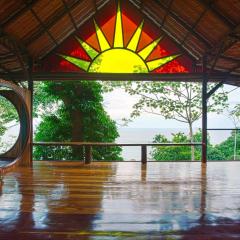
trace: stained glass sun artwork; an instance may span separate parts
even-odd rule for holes
[[[96,34],[100,47],[100,51],[97,51],[94,47],[90,45],[85,41],[81,40],[80,38],[76,37],[79,43],[89,56],[92,61],[87,61],[83,59],[77,58],[72,56],[68,56],[63,54],[59,54],[62,58],[73,64],[79,68],[87,72],[96,73],[146,73],[151,72],[160,67],[170,62],[180,55],[172,55],[165,57],[149,61],[146,60],[159,43],[161,41],[161,37],[153,41],[149,44],[139,51],[137,51],[139,42],[141,37],[144,21],[139,25],[133,34],[130,40],[126,46],[124,46],[123,33],[122,15],[121,8],[119,3],[117,9],[114,36],[113,46],[110,45],[107,39],[102,30],[94,20]]]

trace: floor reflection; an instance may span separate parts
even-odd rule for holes
[[[210,162],[206,168],[199,163],[149,163],[145,166],[138,163],[96,163],[86,166],[76,163],[51,163],[43,162],[35,164],[33,169],[21,169],[6,176],[0,194],[0,239],[122,239],[126,238],[137,239],[150,239],[150,236],[157,239],[167,236],[176,239],[240,239],[240,176],[238,172],[240,162]]]

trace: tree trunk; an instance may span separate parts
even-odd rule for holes
[[[193,135],[193,128],[192,123],[189,123],[189,130],[190,142],[193,143],[194,142]],[[195,159],[195,146],[191,146],[191,161],[194,161]]]
[[[82,115],[81,111],[77,110],[75,110],[71,112],[72,126],[72,142],[79,142],[83,141],[83,128],[82,119]],[[83,160],[84,153],[83,151],[83,147],[77,146],[76,147],[72,147],[73,153],[73,159],[76,160]]]

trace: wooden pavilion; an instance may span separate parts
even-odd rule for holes
[[[0,48],[0,86],[8,88],[8,92],[0,90],[0,94],[5,97],[14,104],[20,116],[21,136],[10,151],[0,157],[0,185],[0,239],[202,239],[240,239],[240,217],[239,213],[240,195],[238,171],[239,162],[209,163],[207,168],[207,101],[224,83],[240,87],[240,0],[130,0],[123,1],[107,0],[1,0],[0,5],[0,21],[1,25]],[[147,163],[147,144],[141,144],[141,163],[91,163],[91,146],[115,146],[115,143],[88,143],[84,142],[56,143],[38,143],[38,145],[85,146],[85,162],[32,162],[33,135],[32,130],[32,108],[34,81],[56,81],[80,80],[123,81],[181,81],[202,83],[202,142],[187,145],[202,145],[202,163]],[[134,55],[127,55],[140,62],[141,71],[128,67],[126,71],[106,71],[105,65],[99,66],[97,60],[105,61],[103,54],[109,50],[120,51],[120,56],[125,50]],[[208,83],[216,83],[212,89],[208,89]],[[122,146],[132,146],[125,142]]]

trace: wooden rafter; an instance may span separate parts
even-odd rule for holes
[[[27,49],[23,43],[19,41],[13,36],[5,32],[1,29],[2,37],[0,40],[0,44],[4,46],[6,48],[17,57],[19,63],[26,77],[28,77],[27,63],[26,62],[24,58],[24,56],[28,58],[30,56]]]
[[[234,72],[238,69],[240,68],[240,62],[237,64],[238,65],[233,68],[229,70],[229,73],[233,73]]]
[[[201,20],[205,15],[208,11],[210,9],[206,8],[205,7],[204,11],[203,11],[195,22],[193,26],[191,27],[191,31],[188,31],[187,33],[181,42],[181,45],[184,45],[185,41],[187,40],[190,35],[195,29]]]
[[[168,31],[163,27],[161,27],[161,24],[154,19],[151,15],[139,7],[139,9],[142,13],[144,17],[145,18],[154,23],[159,29],[159,30],[164,32],[167,37],[173,41],[180,50],[188,56],[195,62],[196,60],[200,57],[194,54],[187,48],[186,48],[179,43],[181,42],[177,39]],[[135,3],[130,2],[133,4]]]
[[[197,39],[201,40],[201,41],[207,48],[211,48],[212,46],[207,39],[206,39],[199,33],[191,29],[191,26],[188,24],[180,17],[175,13],[172,11],[169,12],[169,16],[170,16],[184,28],[197,38]],[[160,1],[162,0],[156,0],[156,2],[160,7],[166,11],[167,11],[167,7]]]
[[[49,51],[43,55],[40,59],[42,61],[54,52],[57,48],[57,46],[54,47]],[[93,17],[94,14],[96,13],[94,9],[92,14],[88,14],[88,16],[80,23],[78,27],[79,27],[88,20]],[[66,36],[66,38],[72,36],[74,36],[76,34],[76,30],[73,31],[73,32]],[[106,4],[110,1],[105,1],[105,3],[100,6],[99,5],[99,9],[105,6],[105,4]],[[71,10],[70,6],[69,8],[69,12]],[[63,41],[66,39],[61,40]],[[74,8],[73,6],[72,8]]]
[[[163,27],[165,23],[166,19],[168,15],[171,10],[172,5],[174,1],[175,0],[170,0],[170,2],[169,3],[166,11],[161,24],[161,27]]]
[[[94,7],[96,13],[97,11],[97,5],[96,0],[92,0]]]
[[[0,63],[0,69],[2,69],[5,73],[10,74],[10,71],[4,66]]]
[[[32,7],[30,10],[33,15],[37,21],[38,21],[42,28],[44,32],[46,32],[52,41],[56,46],[58,46],[58,42],[56,40],[52,35],[48,29],[40,18],[37,14],[33,9]]]
[[[209,63],[210,61],[212,62],[211,69],[212,70],[215,68],[218,58],[225,52],[230,48],[239,40],[234,37],[231,36],[235,33],[239,33],[240,31],[240,24],[236,26],[235,27],[235,28],[224,37],[223,38],[217,45],[212,48],[213,49],[208,50],[207,54],[211,57],[209,57]]]
[[[66,2],[64,1],[66,0],[61,0],[65,8],[66,12],[67,12],[71,22],[73,26],[76,31],[78,30],[76,23],[74,20],[74,19],[68,6]]]
[[[67,13],[64,7],[63,10],[59,11],[59,13],[55,15],[56,16],[49,21],[44,24],[45,25],[45,29],[42,28],[42,29],[31,37],[27,39],[26,44],[28,44],[35,41],[43,34],[44,34],[45,30],[48,30],[52,28],[59,20],[67,14]],[[77,0],[68,6],[69,11],[73,10],[81,1],[83,1],[84,0],[78,1]]]
[[[218,9],[215,8],[217,7],[213,7],[214,3],[214,1],[210,1],[210,2],[206,0],[198,0],[203,6],[204,4],[204,7],[209,9],[213,13],[226,25],[231,29],[233,29],[235,27],[235,23],[233,23],[230,19],[225,17]]]
[[[38,0],[30,0],[32,1],[28,1],[28,3],[24,3],[26,4],[21,7],[21,8],[14,12],[10,14],[9,15],[7,18],[2,21],[1,26],[3,28],[13,21],[14,21],[19,17],[22,15],[36,4]]]

